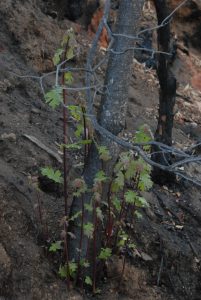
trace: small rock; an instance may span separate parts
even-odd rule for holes
[[[192,129],[193,128],[195,128],[199,125],[195,122],[191,122]]]
[[[182,225],[176,225],[175,228],[179,230],[182,230],[184,226]]]
[[[141,256],[144,261],[152,261],[153,260],[152,257],[144,252],[141,252]]]
[[[7,133],[9,134],[5,133],[1,135],[1,139],[4,140],[8,140],[14,142],[16,141],[16,135],[13,133]]]
[[[41,112],[41,110],[36,108],[32,108],[31,111],[32,113],[36,114],[40,114]]]

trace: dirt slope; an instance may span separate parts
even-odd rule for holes
[[[62,119],[60,109],[53,111],[44,103],[43,96],[38,81],[32,78],[21,78],[17,75],[40,75],[53,70],[52,58],[66,29],[75,28],[81,53],[74,65],[83,64],[87,46],[90,42],[85,32],[74,23],[56,18],[57,14],[51,6],[47,10],[47,2],[40,0],[8,0],[0,2],[0,101],[1,105],[0,116],[0,258],[0,297],[7,300],[72,299],[83,299],[83,297],[74,292],[67,294],[65,283],[60,280],[57,274],[61,257],[49,255],[43,238],[57,240],[61,231],[60,222],[63,215],[63,204],[62,191],[47,188],[48,193],[38,190],[36,186],[41,167],[49,165],[60,169],[61,163],[31,141],[25,135],[35,137],[59,156],[56,144],[62,142]],[[120,290],[116,289],[118,282],[116,278],[120,272],[120,260],[114,257],[108,267],[108,282],[101,288],[105,291],[96,298],[105,299],[164,299],[201,299],[200,263],[201,249],[201,208],[199,190],[184,182],[169,188],[156,186],[146,195],[151,207],[145,212],[143,220],[137,223],[134,231],[138,252],[132,255],[126,267],[125,277]],[[187,37],[190,44],[186,45],[180,30],[183,21],[176,21],[174,29],[178,31],[180,45],[174,69],[180,81],[177,109],[174,137],[178,144],[187,145],[192,142],[189,136],[199,140],[201,133],[200,120],[201,98],[199,92],[200,85],[187,86],[192,84],[189,69],[190,65],[193,75],[198,74],[201,60],[201,49],[193,47],[191,36]],[[129,105],[127,123],[127,131],[132,132],[141,124],[148,123],[154,131],[156,124],[158,96],[158,86],[155,71],[148,71],[143,65],[134,62],[134,71],[129,93]],[[45,88],[50,88],[53,83],[53,77],[49,76],[45,81]],[[42,201],[43,221],[41,225],[38,205]],[[195,175],[195,168],[190,171]],[[70,135],[72,128],[68,129]],[[197,173],[201,170],[197,167]]]

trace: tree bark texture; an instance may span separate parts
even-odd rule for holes
[[[159,112],[157,129],[155,133],[155,141],[159,142],[172,146],[172,134],[174,115],[173,111],[175,103],[176,91],[176,80],[171,70],[171,60],[168,56],[163,54],[159,54],[158,59],[157,73],[160,85],[159,100]],[[171,53],[170,40],[170,26],[168,18],[166,23],[166,25],[158,29],[158,50],[164,52]],[[158,26],[167,18],[169,14],[168,9],[166,4],[166,0],[154,0],[158,21]],[[155,168],[153,172],[153,179],[159,183],[163,183],[168,180],[173,178],[171,174],[163,171],[157,168]],[[153,159],[157,162],[166,165],[171,164],[171,156],[168,154],[159,153],[157,154],[153,154]],[[153,148],[153,152],[160,151],[158,147],[154,146]]]
[[[101,102],[100,108],[97,114],[97,117],[99,124],[116,135],[117,135],[124,129],[128,96],[128,90],[131,74],[131,69],[133,58],[133,51],[126,51],[122,54],[115,54],[111,52],[109,58],[105,80],[105,84],[107,88]],[[128,1],[121,1],[117,20],[115,33],[120,33],[130,35],[135,35],[143,6],[145,0],[130,0]],[[103,168],[96,146],[92,144],[89,153],[83,176],[86,183],[89,188],[93,187],[94,178],[97,172]],[[108,177],[111,178],[114,165],[118,157],[119,149],[117,145],[111,141],[97,134],[98,144],[107,146],[113,159],[105,163],[104,169]],[[80,236],[80,220],[76,220],[73,224],[70,225],[70,231],[74,233],[77,239],[69,239],[69,248],[70,258],[76,261],[78,260],[78,253],[75,248],[79,248]],[[117,36],[112,47],[115,52],[120,52],[134,46],[134,41],[121,36]],[[85,258],[87,257],[90,262],[94,261],[92,259],[94,250],[92,245],[93,241],[87,239],[84,235],[82,246],[81,257]],[[98,255],[100,253],[102,232],[102,225],[100,221],[99,223],[96,241],[96,251]],[[71,215],[81,210],[81,200],[78,198],[74,198],[71,209]],[[93,213],[84,212],[84,223],[93,222]],[[84,195],[84,203],[90,203],[92,196],[91,192]],[[105,196],[107,193],[107,184],[103,190],[102,200],[106,200]]]
[[[66,3],[65,8],[66,6],[66,14],[68,17],[70,19],[74,21],[81,17],[83,13],[86,0],[67,0]]]

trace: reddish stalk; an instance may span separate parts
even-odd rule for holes
[[[84,107],[81,107],[82,111],[83,120],[84,132],[84,140],[90,139],[89,138],[89,134],[88,136],[86,121],[85,112],[86,112]],[[85,144],[84,149],[84,168],[86,165],[87,157],[89,150],[89,145],[87,144]]]
[[[126,212],[126,216],[125,216],[126,218],[128,213],[131,209],[131,223],[134,227],[134,214],[136,210],[136,208],[135,204],[133,205],[128,205]],[[120,279],[119,286],[121,285],[125,269],[126,257],[125,258],[126,253],[124,256],[123,263],[123,265]],[[138,186],[139,182],[140,175],[138,171],[135,178],[136,187]],[[125,248],[128,244],[128,242],[129,238],[128,237],[125,244]],[[132,230],[131,226],[129,230],[130,232],[130,237],[131,235]]]
[[[64,197],[65,215],[66,219],[67,219],[68,215],[68,195],[67,176],[68,171],[67,166],[67,150],[65,146],[63,148],[63,162],[64,182]],[[64,145],[66,145],[68,141],[67,140],[67,107],[66,109],[67,101],[67,92],[64,88],[62,92],[63,94],[63,141]],[[69,265],[68,244],[67,237],[67,232],[68,228],[67,227],[66,221],[65,219],[64,228],[65,233],[64,244],[65,254],[67,269],[67,285],[68,289],[70,288],[70,284]],[[65,61],[66,55],[68,48],[68,42],[65,47],[65,50],[63,56],[63,61]],[[65,84],[65,72],[63,72],[62,75],[62,86],[66,85]],[[65,66],[67,64],[64,64],[64,68]]]
[[[68,250],[67,235],[67,226],[66,221],[65,219],[64,226],[64,233],[65,231],[64,239],[64,251],[66,263],[67,269],[67,287],[69,291],[70,288],[70,279],[69,264]]]
[[[68,203],[67,187],[67,150],[65,146],[64,146],[63,149],[63,162],[64,180],[64,198],[65,212],[65,216],[69,215],[68,214],[68,212],[67,201]],[[63,89],[63,105],[64,103],[63,112],[63,141],[64,145],[65,145],[67,144],[67,107],[66,109],[67,101],[67,93],[65,89]],[[63,73],[62,76],[62,84],[64,87],[65,83],[65,73]]]
[[[81,277],[80,275],[81,271],[81,267],[80,263],[82,250],[83,234],[84,217],[84,205],[83,194],[82,197],[82,210],[81,225],[80,241],[79,248],[80,253],[79,251],[78,263],[78,267],[77,276],[76,282],[80,281],[79,280],[79,277]],[[81,280],[82,282],[84,281],[82,280]]]
[[[92,288],[93,294],[95,294],[96,288],[96,259],[97,253],[96,249],[97,231],[98,221],[96,212],[97,204],[95,201],[94,208],[94,225],[93,242],[93,279],[92,277],[93,285],[93,290]]]
[[[110,247],[111,242],[111,238],[113,229],[113,219],[111,213],[111,188],[112,180],[109,185],[108,194],[108,223],[106,228],[106,232],[107,242],[108,247]]]
[[[120,226],[123,216],[125,209],[125,204],[126,204],[124,196],[125,190],[125,188],[123,188],[123,199],[121,205],[121,209],[119,215],[118,221],[119,225],[118,224],[116,234],[114,246],[115,248],[117,244],[118,237]]]

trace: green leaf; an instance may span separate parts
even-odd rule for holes
[[[115,196],[112,197],[112,202],[114,206],[118,213],[119,211],[120,213],[121,207],[121,203],[119,199]]]
[[[146,174],[144,173],[150,174],[151,172],[151,166],[147,163],[140,157],[136,162],[136,170],[141,174]]]
[[[71,217],[69,220],[69,221],[73,221],[82,215],[82,213],[83,212],[79,211],[72,216]]]
[[[119,171],[117,174],[117,175],[112,184],[111,188],[112,192],[118,192],[118,191],[123,189],[125,181],[124,175],[122,171]]]
[[[100,159],[104,161],[107,161],[111,159],[110,153],[106,146],[98,146],[98,150]]]
[[[92,281],[90,277],[88,276],[86,276],[85,279],[85,283],[88,285],[92,286]]]
[[[47,167],[45,168],[41,168],[41,171],[42,175],[47,177],[57,183],[61,183],[63,179],[61,176],[61,172],[58,170],[54,171],[51,167]]]
[[[71,150],[69,149],[78,150],[82,148],[80,144],[78,143],[75,143],[71,144],[62,144],[61,147],[66,147],[64,148]]]
[[[68,263],[68,267],[67,268],[67,264],[63,265],[64,266],[60,265],[59,269],[59,273],[58,271],[60,277],[63,278],[67,278],[67,276],[73,277],[74,278],[76,274],[77,268],[77,263],[73,261],[71,261]]]
[[[66,53],[66,58],[67,60],[71,60],[75,55],[74,53],[74,49],[72,47],[68,49]]]
[[[98,207],[96,208],[96,212],[98,219],[101,219],[99,220],[103,221],[104,217],[101,209],[99,208],[101,207]]]
[[[107,260],[110,256],[111,258],[112,250],[110,248],[101,248],[101,251],[98,257],[103,260]]]
[[[153,181],[151,180],[151,176],[147,173],[142,173],[140,176],[139,182],[138,184],[138,188],[142,191],[146,191],[150,189],[153,185]]]
[[[97,172],[95,178],[95,182],[105,182],[108,178],[103,170],[101,170]]]
[[[151,137],[151,131],[148,125],[143,125],[139,128],[138,132],[137,130],[135,134],[134,141],[136,143],[145,143],[150,142],[152,138]],[[146,149],[148,152],[151,148],[151,146],[149,145],[143,147],[145,151]]]
[[[128,234],[127,234],[123,231],[120,232],[118,238],[119,236],[119,240],[117,245],[118,247],[122,247],[125,246],[125,245],[128,240]]]
[[[67,84],[71,84],[73,81],[73,77],[72,72],[66,72],[64,75],[65,83]]]
[[[136,162],[133,160],[131,160],[126,170],[125,174],[125,178],[128,180],[130,180],[130,179],[134,178],[134,177],[136,173]]]
[[[85,180],[82,178],[76,178],[73,182],[73,186],[76,191],[73,195],[78,197],[79,196],[82,194],[84,194],[87,190],[87,186]]]
[[[64,266],[60,265],[58,273],[61,278],[66,278],[67,276],[67,267],[65,264]]]
[[[54,109],[59,106],[62,102],[62,88],[60,87],[56,87],[45,94],[45,102],[48,103],[49,106]]]
[[[57,241],[57,242],[52,243],[50,247],[49,248],[50,253],[51,252],[55,252],[62,249],[61,243],[63,243],[61,241]]]
[[[93,238],[94,228],[93,224],[89,222],[85,224],[84,225],[83,227],[84,233],[88,238],[92,239]]]
[[[88,203],[84,204],[84,207],[88,212],[92,212],[93,210],[93,206],[90,204],[86,204]]]
[[[136,218],[137,216],[137,219],[142,219],[142,214],[136,210],[135,213]]]
[[[97,187],[95,186],[98,186],[98,190],[100,187],[99,188],[100,184],[98,183],[96,184],[95,184],[93,188],[94,192],[93,194],[93,198],[95,202],[100,203],[101,201],[101,193],[99,191],[95,191],[95,190]]]
[[[123,170],[123,165],[120,159],[116,164],[114,168],[114,172],[116,175],[119,171]]]
[[[77,270],[77,263],[72,261],[70,262],[69,262],[68,266],[69,264],[69,275],[72,277],[74,277]]]
[[[149,207],[149,205],[145,198],[137,196],[135,200],[135,205],[140,208],[141,207]]]
[[[126,170],[129,166],[131,159],[130,151],[129,153],[128,151],[126,152],[121,153],[120,158],[121,163],[124,170]]]
[[[55,53],[53,58],[53,62],[55,66],[59,64],[61,60],[61,57],[64,51],[62,48],[58,48],[60,49],[57,49]]]
[[[62,47],[64,47],[66,45],[69,40],[70,36],[68,31],[64,34],[63,39],[61,43]],[[71,29],[70,28],[70,30],[71,30]]]
[[[88,139],[83,140],[79,141],[79,144],[83,145],[87,145],[92,143],[92,140]]]
[[[78,138],[80,138],[83,133],[84,129],[83,125],[82,124],[78,124],[75,132],[75,136]]]
[[[87,260],[83,259],[80,260],[80,265],[83,267],[87,268],[91,265],[90,264]]]
[[[116,180],[114,180],[111,185],[111,192],[116,193],[120,190],[120,188],[117,182],[114,181]]]
[[[136,200],[137,195],[134,191],[130,190],[128,190],[124,195],[126,203],[134,205]]]
[[[80,107],[76,105],[68,105],[67,107],[70,112],[71,116],[78,122],[80,121],[82,116],[82,112]]]
[[[82,147],[82,145],[86,145],[91,143],[93,141],[89,140],[82,140],[75,143],[69,144],[61,144],[60,146],[61,148],[64,147],[67,149],[72,150],[80,150]]]
[[[133,243],[129,243],[128,245],[129,249],[135,249],[136,247],[137,246]]]

